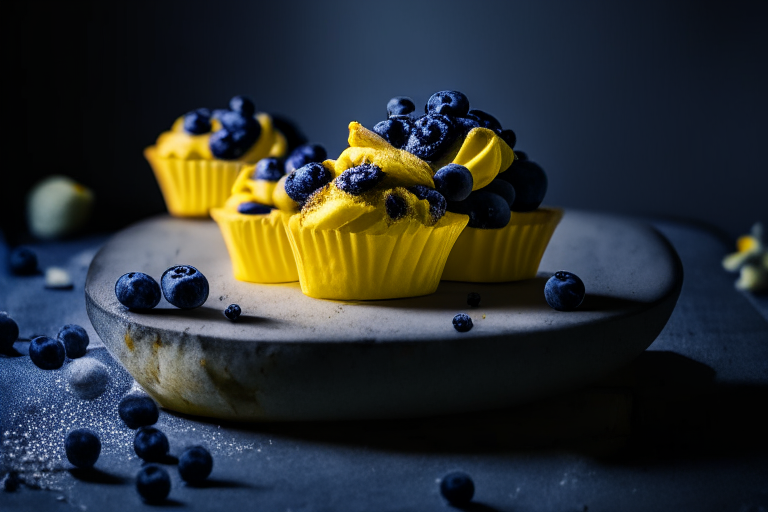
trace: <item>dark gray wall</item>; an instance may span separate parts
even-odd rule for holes
[[[466,93],[474,107],[489,111],[518,134],[518,146],[544,167],[551,181],[546,203],[620,213],[677,216],[710,223],[733,235],[745,232],[756,219],[768,217],[766,145],[768,138],[767,3],[608,1],[517,2],[467,1],[411,2],[132,2],[119,6],[103,2],[74,10],[69,6],[32,4],[18,14],[21,22],[37,28],[16,62],[23,76],[28,156],[33,169],[16,188],[23,189],[35,178],[52,171],[69,173],[97,190],[100,202],[96,228],[115,227],[163,209],[161,196],[141,152],[178,115],[198,106],[223,107],[229,97],[242,92],[253,97],[261,109],[285,113],[299,122],[310,139],[324,144],[333,157],[346,146],[346,123],[356,119],[369,126],[385,117],[385,103],[392,95],[410,95],[420,105],[436,90],[457,89]],[[53,104],[59,114],[57,140],[41,144],[39,123]]]

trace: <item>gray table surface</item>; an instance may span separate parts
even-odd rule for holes
[[[733,249],[706,228],[678,222],[656,221],[652,224],[671,241],[683,261],[685,280],[677,308],[659,338],[634,364],[598,385],[509,410],[419,420],[253,425],[224,424],[162,412],[158,426],[167,433],[175,456],[189,444],[203,444],[211,450],[215,463],[209,484],[202,488],[187,487],[170,464],[173,486],[167,505],[196,510],[358,511],[363,510],[449,510],[438,492],[439,477],[458,468],[472,475],[477,490],[470,511],[599,511],[632,510],[768,511],[768,419],[768,300],[740,293],[733,288],[734,277],[720,269],[721,257]],[[133,432],[123,425],[117,414],[117,402],[133,386],[133,380],[108,354],[94,332],[85,313],[83,286],[88,264],[106,237],[35,245],[42,267],[59,266],[69,269],[76,283],[71,291],[44,290],[42,276],[10,277],[3,265],[0,271],[0,310],[6,310],[19,322],[22,338],[40,334],[53,335],[66,323],[82,324],[92,337],[88,355],[108,364],[112,383],[106,394],[92,402],[76,399],[67,391],[66,370],[41,372],[24,356],[28,343],[16,342],[20,357],[0,357],[0,474],[15,468],[27,483],[14,493],[0,491],[0,510],[134,510],[146,508],[134,490],[134,478],[142,463],[132,451]],[[63,454],[63,440],[71,428],[90,427],[101,435],[103,449],[94,473],[72,471]],[[6,259],[7,246],[0,242],[0,262]]]

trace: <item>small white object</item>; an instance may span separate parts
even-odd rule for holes
[[[31,232],[39,238],[48,239],[60,238],[74,233],[82,227],[89,217],[93,202],[93,194],[91,190],[79,184],[67,177],[58,175],[46,178],[37,184],[28,195],[27,202],[27,215]]]
[[[45,284],[46,288],[61,289],[68,289],[73,287],[72,279],[67,271],[58,267],[50,267],[46,269],[45,276]]]
[[[84,400],[92,400],[102,395],[107,388],[110,379],[107,368],[104,364],[92,358],[83,357],[72,361],[68,366],[68,376],[69,390],[78,397]]]

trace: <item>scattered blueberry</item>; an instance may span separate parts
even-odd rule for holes
[[[395,116],[405,116],[415,111],[415,105],[411,98],[403,96],[397,96],[389,100],[387,104],[387,111],[388,117]]]
[[[515,161],[516,161],[520,160],[525,161],[529,160],[527,153],[526,153],[522,151],[514,151],[515,157]]]
[[[163,294],[167,301],[178,308],[185,309],[191,309],[196,308],[204,304],[208,297],[209,291],[209,285],[205,276],[194,267],[190,265],[176,265],[166,270],[161,277],[161,286]]]
[[[327,157],[327,152],[323,146],[316,144],[304,144],[292,151],[285,161],[285,173],[288,174],[310,163],[319,163],[324,161]]]
[[[65,349],[63,344],[58,340],[45,336],[40,336],[31,340],[29,350],[29,354],[32,361],[35,365],[44,370],[51,370],[61,368],[65,359]]]
[[[436,172],[434,176],[435,187],[438,192],[444,196],[447,201],[461,201],[467,198],[472,191],[473,183],[473,178],[471,172],[464,166],[452,163],[443,167]]]
[[[346,170],[337,177],[334,181],[337,188],[342,191],[351,195],[360,195],[374,187],[385,178],[385,174],[378,166],[371,164],[363,164]]]
[[[516,142],[516,135],[514,131],[510,129],[506,129],[501,131],[500,136],[507,144],[511,149],[514,149]]]
[[[436,222],[443,217],[446,211],[447,203],[444,197],[437,191],[428,187],[420,185],[416,185],[407,189],[419,199],[422,200],[426,199],[429,203],[430,207],[430,212],[434,221]]]
[[[284,168],[280,161],[276,158],[265,158],[258,161],[255,168],[254,178],[260,180],[275,181],[279,181],[284,174]]]
[[[235,304],[231,304],[224,310],[224,314],[228,319],[232,321],[236,321],[240,316],[242,311],[239,305]]]
[[[144,501],[150,503],[159,503],[164,501],[170,492],[171,486],[171,480],[169,475],[166,470],[159,466],[154,464],[149,464],[142,467],[138,473],[136,479],[136,487],[137,491]]]
[[[261,127],[257,122],[252,129],[232,131],[225,129],[218,130],[212,134],[209,140],[209,147],[214,157],[223,160],[235,160],[245,155],[250,148],[259,139]]]
[[[373,131],[382,137],[393,146],[397,148],[401,148],[407,143],[411,130],[411,125],[410,120],[403,118],[392,118],[387,120],[379,122],[373,127]]]
[[[510,207],[504,198],[497,194],[482,190],[473,192],[465,202],[468,214],[470,218],[468,224],[469,227],[484,229],[496,229],[504,227],[508,224],[511,217]]]
[[[201,446],[194,446],[186,449],[179,459],[178,470],[181,477],[184,481],[194,485],[199,484],[209,476],[212,470],[213,464],[213,460],[208,450]]]
[[[166,459],[170,447],[166,435],[161,431],[154,427],[148,426],[142,426],[137,431],[134,440],[134,449],[136,454],[145,461],[150,462],[159,462]]]
[[[11,349],[19,334],[19,329],[17,323],[5,312],[0,311],[0,352],[7,352]]]
[[[473,325],[472,319],[469,315],[462,313],[458,313],[453,319],[453,325],[455,329],[459,332],[466,332],[472,329]]]
[[[494,132],[499,133],[503,130],[500,123],[496,118],[489,114],[481,110],[471,110],[467,113],[466,117],[477,121],[481,127],[493,130]]]
[[[468,114],[469,108],[469,102],[466,96],[462,93],[458,91],[440,91],[432,95],[429,99],[425,107],[426,113],[432,113],[456,116],[464,117]]]
[[[159,284],[149,275],[139,272],[131,272],[125,274],[118,279],[115,285],[115,293],[118,300],[121,304],[132,310],[143,310],[155,308],[161,299],[161,292]]]
[[[149,426],[155,424],[159,418],[159,410],[154,401],[149,396],[133,394],[128,394],[120,402],[118,408],[119,415],[129,429],[136,429],[143,426]]]
[[[229,103],[229,106],[232,111],[238,112],[245,116],[253,116],[256,110],[254,104],[252,100],[246,96],[239,95],[232,98]]]
[[[14,471],[9,471],[0,481],[0,487],[3,491],[8,492],[15,492],[19,487],[22,482],[19,477],[18,472]]]
[[[512,211],[520,212],[531,211],[537,209],[543,200],[547,190],[548,183],[546,174],[540,166],[528,160],[515,160],[508,170],[499,174],[498,178],[509,182],[514,188],[516,193],[515,200],[511,207]]]
[[[547,281],[544,291],[546,301],[551,308],[560,311],[571,311],[577,308],[582,302],[585,296],[585,286],[581,279],[576,275],[566,271],[558,271]]]
[[[331,172],[324,167],[321,163],[313,162],[303,166],[289,174],[285,182],[285,190],[288,196],[295,201],[300,204],[304,203],[315,191],[330,182],[332,178]]]
[[[17,247],[12,250],[9,255],[9,266],[10,270],[13,275],[32,275],[37,273],[38,269],[38,262],[36,254],[31,249],[24,247]]]
[[[515,200],[516,193],[514,187],[508,182],[498,178],[495,178],[492,182],[482,189],[482,191],[490,192],[500,196],[508,203],[510,210]]]
[[[237,210],[239,213],[249,215],[263,214],[267,214],[271,212],[272,207],[255,202],[246,201],[248,202],[243,202],[238,205]]]
[[[470,292],[467,296],[467,304],[471,307],[478,307],[480,303],[481,299],[480,295],[478,293],[474,292]]]
[[[402,197],[396,194],[388,194],[385,200],[385,206],[388,216],[394,220],[397,220],[405,216],[408,210],[407,201]]]
[[[69,433],[65,441],[65,449],[67,458],[71,464],[79,468],[90,468],[97,462],[101,449],[101,444],[99,438],[92,430],[82,428],[74,430]]]
[[[75,324],[68,324],[61,328],[58,334],[57,339],[64,344],[67,357],[74,359],[79,358],[85,355],[89,342],[89,336],[83,327]]]
[[[210,132],[211,128],[211,124],[210,113],[205,109],[197,109],[199,110],[191,111],[184,116],[183,127],[184,131],[191,134],[196,135],[204,134]]]
[[[271,113],[270,116],[272,120],[273,127],[285,136],[287,143],[289,153],[299,146],[307,143],[307,139],[294,122],[287,118],[277,114]]]
[[[440,491],[443,497],[451,504],[457,506],[466,506],[472,499],[475,491],[473,482],[470,476],[463,472],[457,471],[448,474],[441,479],[440,486]]]
[[[436,160],[446,150],[447,150],[459,134],[460,130],[456,128],[452,120],[447,116],[436,114],[429,114],[418,118],[414,122],[407,142],[403,149],[424,160]]]

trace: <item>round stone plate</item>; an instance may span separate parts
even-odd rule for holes
[[[504,407],[588,383],[624,365],[648,347],[663,328],[674,307],[682,285],[682,263],[666,239],[647,225],[609,216],[567,210],[545,254],[536,279],[512,283],[482,284],[443,282],[433,295],[407,299],[351,302],[314,299],[303,295],[298,284],[262,285],[235,281],[221,233],[213,221],[156,217],[119,232],[100,251],[90,266],[85,289],[89,319],[111,353],[162,406],[184,413],[234,420],[257,421],[412,417]],[[180,311],[163,300],[155,310],[141,313],[129,311],[116,300],[113,286],[122,273],[144,271],[159,281],[164,270],[175,264],[191,264],[209,278],[210,296],[202,308]],[[569,270],[583,278],[588,296],[576,312],[558,312],[547,306],[542,292],[547,278],[557,270]],[[458,312],[469,313],[475,325],[470,332],[458,333],[451,322]],[[221,312],[231,303],[240,304],[244,315],[232,324]],[[482,298],[479,308],[470,308],[466,302],[468,292],[478,292]]]

